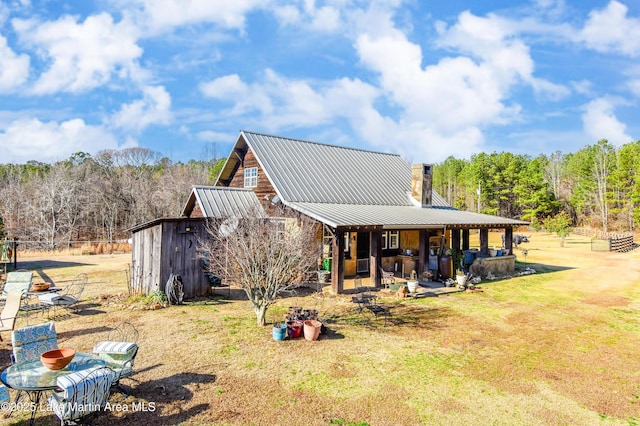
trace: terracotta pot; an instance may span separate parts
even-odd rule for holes
[[[317,340],[320,334],[322,325],[321,321],[313,320],[305,320],[304,323],[304,336],[306,340],[313,341]]]
[[[58,349],[47,351],[41,354],[41,361],[43,365],[47,368],[51,370],[59,370],[64,368],[71,362],[75,355],[75,350],[66,348],[61,348],[63,349]]]

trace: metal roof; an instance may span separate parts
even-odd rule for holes
[[[255,194],[251,189],[224,187],[202,186],[193,186],[191,194],[183,210],[183,215],[187,215],[187,212],[193,210],[194,204],[197,201],[202,210],[203,216],[213,218],[243,217],[252,216],[266,216],[263,208]]]
[[[410,198],[411,184],[411,165],[407,163],[398,155],[331,145],[242,131],[238,141],[244,140],[255,155],[262,169],[283,201],[342,204],[410,206],[412,202]],[[434,193],[434,205],[448,206],[444,199]]]
[[[363,226],[387,229],[431,228],[453,227],[471,227],[484,228],[526,225],[528,222],[495,216],[458,210],[450,207],[437,207],[423,208],[416,206],[366,206],[366,208],[357,205],[295,202],[286,204],[299,211],[334,228],[341,227],[354,227]]]

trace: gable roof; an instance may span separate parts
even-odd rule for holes
[[[205,186],[198,185],[192,187],[191,193],[182,211],[182,216],[190,216],[197,202],[201,209],[204,217],[213,218],[244,217],[258,215],[261,216],[266,216],[263,208],[255,194],[251,189]]]
[[[449,226],[464,228],[484,228],[527,225],[525,221],[459,210],[451,207],[436,191],[432,191],[432,207],[422,207],[411,197],[411,166],[398,155],[344,147],[250,132],[242,130],[221,172],[216,185],[224,185],[231,180],[241,164],[243,156],[250,149],[284,205],[292,208],[332,227],[364,227],[384,229],[437,228]]]
[[[241,151],[250,148],[279,196],[285,202],[301,202],[364,205],[384,205],[409,206],[413,204],[410,197],[411,185],[411,166],[398,155],[318,143],[256,133],[241,131],[234,149]],[[217,184],[232,174],[240,161],[236,156],[232,155],[227,160]],[[444,199],[434,192],[433,205],[448,206]]]

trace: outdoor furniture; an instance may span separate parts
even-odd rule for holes
[[[5,305],[0,313],[0,332],[7,331],[13,331],[15,326],[16,319],[20,308],[22,293],[18,291],[10,291],[7,296]],[[2,338],[0,334],[0,341],[2,341]]]
[[[47,400],[52,410],[60,420],[63,426],[68,422],[73,422],[89,414],[100,411],[108,400],[112,383],[115,376],[113,371],[107,367],[95,367],[85,370],[74,372],[70,374],[59,376],[56,381],[57,388],[61,389],[61,391],[52,393]]]
[[[30,399],[32,408],[30,424],[34,423],[36,413],[40,409],[39,404],[43,393],[47,393],[58,388],[57,378],[73,372],[86,370],[96,366],[105,366],[105,361],[92,354],[80,353],[77,352],[71,363],[61,370],[50,370],[44,366],[40,360],[39,355],[34,359],[23,359],[10,366],[1,373],[0,379],[4,385],[11,389],[18,391],[15,400],[17,402],[22,392],[26,393]]]
[[[61,307],[70,310],[76,309],[81,296],[88,279],[87,275],[85,273],[81,273],[74,278],[71,284],[64,288],[59,293],[49,293],[37,296],[41,303],[49,307],[54,307],[54,317],[55,315],[56,308]]]
[[[48,312],[52,305],[42,303],[39,298],[41,296],[47,294],[54,294],[62,290],[62,288],[56,287],[50,287],[45,290],[37,290],[27,291],[25,299],[20,307],[20,311],[25,313],[26,320],[28,326],[29,322],[29,317],[32,312],[41,313]]]
[[[124,322],[119,324],[109,332],[106,341],[101,341],[96,344],[93,349],[93,353],[97,355],[107,363],[105,364],[115,372],[115,377],[113,385],[125,394],[129,394],[120,384],[120,379],[130,377],[133,373],[134,362],[138,351],[137,341],[139,336],[137,329],[130,322]]]
[[[389,285],[395,283],[395,276],[393,272],[390,272],[386,271],[381,267],[380,266],[381,282],[385,288],[389,288]]]
[[[0,294],[0,303],[5,303],[7,296],[10,291],[18,291],[24,294],[22,297],[26,297],[26,294],[29,290],[31,286],[32,282],[33,276],[32,272],[24,270],[20,270],[7,273],[6,281],[2,290],[2,294]]]
[[[12,344],[13,348],[12,361],[18,363],[28,361],[36,361],[40,362],[40,355],[46,351],[58,348],[57,341],[57,335],[54,323],[51,321],[46,323],[38,325],[24,327],[12,332]]]

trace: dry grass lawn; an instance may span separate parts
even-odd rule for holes
[[[24,258],[21,265],[61,285],[81,271],[90,275],[81,314],[62,314],[55,319],[61,345],[89,352],[96,341],[104,337],[107,328],[125,320],[134,323],[142,333],[134,378],[123,383],[132,389],[131,396],[112,395],[113,410],[93,419],[96,425],[154,425],[301,425],[467,425],[488,424],[547,425],[640,424],[640,250],[624,254],[591,252],[588,238],[571,236],[562,249],[554,236],[537,232],[523,248],[528,249],[526,263],[538,270],[537,274],[480,284],[484,292],[460,293],[431,298],[399,300],[389,296],[382,301],[391,306],[392,315],[386,325],[367,313],[358,313],[349,296],[330,297],[308,290],[279,301],[267,312],[269,322],[281,321],[290,305],[318,310],[331,332],[312,343],[301,339],[276,342],[271,339],[271,327],[258,328],[250,305],[238,290],[211,297],[160,310],[134,310],[127,301],[126,271],[131,255],[60,256],[45,258]],[[11,348],[9,333],[3,333],[4,342],[0,343],[0,368],[8,367]],[[49,412],[38,412],[37,424],[56,424],[57,419]],[[26,424],[26,413],[14,413],[6,424]],[[136,411],[133,402],[154,405],[155,411]],[[515,250],[520,262],[524,261],[522,250]],[[497,233],[490,238],[500,241]]]

